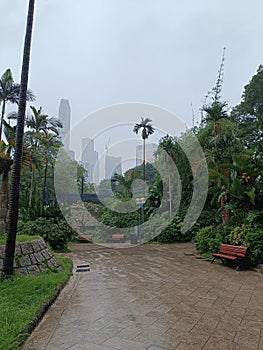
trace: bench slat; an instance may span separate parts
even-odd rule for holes
[[[238,264],[236,267],[237,271],[242,265],[248,266],[248,262],[247,258],[248,248],[243,246],[237,246],[226,244],[220,244],[219,253],[210,253],[213,257],[212,264],[214,260],[218,258],[226,260],[230,260],[234,262],[237,262]]]
[[[217,257],[225,258],[226,259],[234,260],[238,257],[234,256],[228,255],[217,253],[213,253],[212,256]]]

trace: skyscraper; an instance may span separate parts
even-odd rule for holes
[[[93,140],[89,138],[83,138],[82,141],[82,146],[81,161],[88,174],[88,181],[89,183],[93,183],[98,181],[98,176],[96,176],[95,171],[95,167],[98,160],[98,152],[95,151],[94,146],[94,140]]]
[[[105,179],[111,179],[114,175],[116,173],[121,175],[122,173],[122,167],[121,162],[122,164],[122,159],[121,157],[117,157],[106,155],[105,158]]]
[[[71,111],[71,110],[69,102],[67,99],[61,99],[59,106],[59,108],[58,117],[61,122],[63,126],[61,129],[60,133],[62,142],[63,142],[65,150],[69,151],[70,143],[70,139],[69,134],[66,139],[66,135],[70,132]]]
[[[155,155],[153,154],[157,151],[158,145],[154,143],[146,143],[145,148],[145,163],[152,163],[155,159]],[[143,147],[142,145],[138,145],[137,147],[136,145],[136,166],[143,164]]]

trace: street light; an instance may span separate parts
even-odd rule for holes
[[[136,204],[139,208],[139,224],[138,228],[139,232],[139,243],[141,246],[142,240],[142,224],[143,210],[143,206],[146,200],[144,197],[140,197],[142,198],[136,198],[135,200]]]

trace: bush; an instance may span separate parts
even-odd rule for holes
[[[58,250],[66,249],[68,241],[73,240],[76,236],[75,231],[67,224],[65,220],[57,220],[50,218],[49,219],[41,217],[33,221],[29,221],[25,222],[19,221],[18,226],[18,234],[36,235],[40,235],[53,249]]]
[[[158,242],[162,243],[166,243],[185,242],[190,241],[192,237],[192,235],[189,231],[184,233],[181,232],[182,221],[180,217],[176,216],[170,224],[160,233],[156,239]]]
[[[260,227],[262,226],[263,218],[263,211],[254,210],[249,212],[245,219],[245,223],[252,227]]]
[[[219,250],[219,246],[224,240],[224,231],[223,231],[221,226],[207,226],[209,227],[205,227],[198,231],[195,238],[195,242],[196,248],[201,254],[220,251]]]
[[[250,260],[251,264],[255,266],[259,264],[263,263],[263,229],[256,228],[254,229],[251,228],[247,233],[246,236],[246,246],[249,247],[250,255]]]
[[[236,245],[240,245],[245,246],[246,244],[246,238],[247,228],[245,224],[241,225],[243,226],[237,226],[232,229],[229,235],[229,236],[228,240],[230,244]]]

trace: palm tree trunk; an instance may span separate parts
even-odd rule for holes
[[[29,200],[28,205],[30,209],[32,206],[32,199],[33,195],[34,181],[34,170],[32,167],[31,172],[31,178],[30,185]]]
[[[47,177],[48,163],[48,159],[46,159],[46,161],[44,173],[43,187],[42,190],[42,216],[44,212],[44,207],[46,199],[46,193]]]
[[[2,176],[1,192],[0,205],[1,205],[0,210],[0,222],[1,230],[5,230],[3,231],[7,232],[7,217],[8,209],[9,189],[9,172],[10,168],[4,170]]]
[[[146,175],[145,177],[146,170],[145,167],[146,169],[145,162],[145,156],[146,158],[145,153],[145,138],[143,138],[143,180],[145,180]]]
[[[5,113],[5,109],[6,103],[5,99],[1,102],[3,103],[2,106],[1,116],[0,127],[0,140],[2,140],[2,134],[3,122]]]
[[[27,22],[24,46],[23,59],[21,75],[20,92],[19,97],[18,112],[14,158],[10,196],[10,201],[8,217],[8,224],[7,239],[5,249],[5,254],[3,264],[3,278],[11,277],[13,274],[13,266],[16,240],[17,226],[19,202],[19,192],[21,171],[23,147],[24,125],[26,107],[26,103],[28,80],[30,61],[30,55],[32,36],[35,0],[29,0]]]

